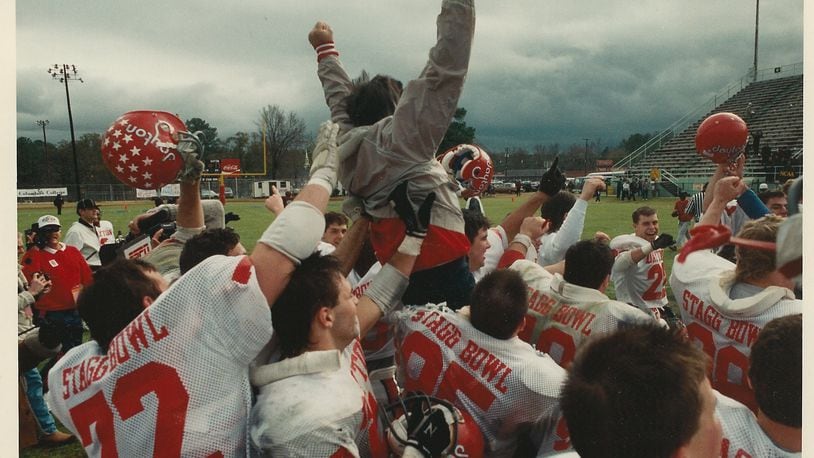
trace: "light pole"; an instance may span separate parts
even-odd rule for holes
[[[50,166],[47,157],[47,144],[45,127],[49,124],[49,120],[37,120],[36,123],[38,125],[42,128],[43,136],[43,148],[44,152],[45,172],[45,182],[50,184],[50,175],[49,170],[50,172]]]
[[[589,139],[587,138],[582,138],[585,142],[585,146],[584,157],[585,157],[584,162],[584,175],[587,176],[588,174],[588,143]]]
[[[77,70],[75,65],[63,64],[61,65],[55,64],[47,70],[52,78],[64,84],[66,92],[67,106],[68,110],[71,141],[73,159],[75,175],[76,198],[78,202],[81,198],[81,194],[79,182],[79,175],[74,132],[69,91],[69,81],[75,81],[84,82],[82,78],[77,78]]]
[[[756,0],[756,9],[755,32],[754,57],[753,70],[753,82],[755,82],[757,78],[758,64],[758,35],[759,13],[759,0]]]

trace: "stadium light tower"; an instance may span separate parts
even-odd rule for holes
[[[36,123],[38,125],[42,128],[43,136],[43,144],[45,168],[45,181],[49,183],[50,168],[47,157],[47,144],[45,127],[49,124],[49,120],[37,120]]]
[[[587,176],[588,174],[588,143],[589,139],[587,138],[582,138],[585,142],[585,146],[584,157],[585,157],[584,162],[584,175]]]
[[[753,82],[755,82],[757,78],[758,66],[758,36],[759,14],[759,0],[756,0],[756,9],[755,32],[754,54],[753,71]]]
[[[71,141],[73,159],[75,175],[75,179],[76,197],[77,201],[81,199],[81,194],[79,180],[79,175],[77,158],[74,131],[71,108],[69,90],[69,81],[78,81],[83,84],[83,79],[77,77],[78,72],[75,65],[63,64],[61,65],[55,64],[47,70],[54,80],[64,84],[66,92],[67,106],[68,110]]]

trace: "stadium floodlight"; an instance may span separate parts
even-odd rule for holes
[[[81,193],[79,181],[79,174],[73,123],[69,91],[69,81],[77,81],[84,83],[83,79],[78,77],[78,72],[76,66],[72,64],[55,64],[47,70],[54,80],[60,83],[64,83],[66,94],[71,140],[75,177],[76,198],[78,202],[81,198]]]
[[[44,161],[45,165],[45,180],[47,184],[49,182],[50,174],[50,166],[48,162],[47,155],[47,143],[45,127],[49,124],[49,120],[37,120],[36,123],[38,125],[42,128],[43,138]]]

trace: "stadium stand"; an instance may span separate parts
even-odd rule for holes
[[[675,195],[680,188],[675,184],[683,178],[710,176],[714,169],[714,163],[701,161],[695,150],[695,133],[700,123],[709,115],[720,112],[731,112],[737,114],[747,122],[750,132],[745,177],[762,182],[771,177],[775,166],[786,166],[799,165],[802,157],[803,135],[803,74],[774,78],[749,83],[709,111],[696,111],[692,119],[688,119],[683,129],[669,128],[654,138],[654,142],[641,148],[616,164],[619,169],[625,169],[633,175],[646,175],[654,168],[661,169],[661,187]]]

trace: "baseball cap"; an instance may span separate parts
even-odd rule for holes
[[[759,191],[768,191],[769,188],[767,183],[761,183],[759,186]]]
[[[80,210],[89,209],[99,209],[98,205],[97,205],[93,199],[85,198],[85,199],[78,200],[76,209],[78,214]]]
[[[798,213],[786,219],[780,226],[777,233],[776,263],[778,270],[788,278],[797,281],[801,280],[800,276],[802,273],[802,248],[803,244],[802,235],[802,214]]]
[[[52,215],[44,215],[39,218],[37,223],[39,229],[44,229],[49,226],[56,226],[56,228],[60,228],[61,226],[60,222],[58,218]]]

